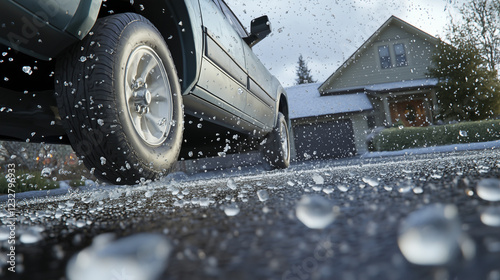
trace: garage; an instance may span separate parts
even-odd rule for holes
[[[295,145],[296,153],[296,160],[306,160],[321,159],[342,158],[352,156],[356,154],[356,149],[353,126],[351,120],[347,119],[338,120],[326,122],[319,122],[308,124],[294,126]]]
[[[292,127],[292,135],[293,139],[291,148],[292,160],[297,161],[343,158],[365,154],[368,150],[367,143],[368,121],[368,115],[374,108],[365,93],[354,93],[322,96],[318,90],[319,83],[294,86],[287,89],[289,105],[289,114]]]

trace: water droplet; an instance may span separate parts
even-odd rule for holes
[[[337,188],[342,192],[347,192],[349,190],[348,186],[344,185],[338,185]]]
[[[240,213],[240,209],[238,205],[234,203],[232,204],[227,205],[224,207],[224,211],[227,216],[235,216],[239,214]]]
[[[410,214],[400,225],[398,237],[398,244],[401,251],[407,260],[413,264],[422,265],[444,265],[451,262],[458,256],[460,251],[468,259],[473,257],[475,253],[475,244],[461,231],[461,224],[459,220],[457,207],[454,205],[433,204],[420,209]]]
[[[56,219],[60,219],[63,215],[63,211],[61,209],[57,209],[55,212],[54,218],[55,217]]]
[[[493,227],[500,227],[500,206],[490,206],[483,210],[480,217],[483,224]]]
[[[77,220],[75,223],[76,227],[81,228],[83,228],[87,224],[85,220]]]
[[[81,56],[79,60],[81,62],[85,62],[87,59],[87,57],[85,56]]]
[[[92,245],[80,252],[70,260],[67,266],[67,274],[69,279],[75,280],[92,279],[96,280],[105,279],[142,279],[149,280],[158,279],[167,266],[169,257],[172,251],[172,246],[170,242],[164,235],[146,233],[142,233],[120,239],[116,241],[112,241],[113,235],[107,234],[101,235],[94,238]]]
[[[423,192],[423,188],[421,187],[415,187],[414,189],[413,187],[413,192],[416,194],[422,194]]]
[[[331,202],[325,198],[316,194],[311,196],[303,196],[296,206],[296,215],[298,219],[308,227],[312,229],[322,229],[326,227],[332,223],[335,219],[335,215]]]
[[[371,187],[375,187],[379,186],[379,184],[378,180],[370,177],[364,177],[363,176],[362,181],[365,183],[371,186]]]
[[[208,198],[201,198],[199,202],[200,206],[203,207],[208,207],[210,204],[210,199]]]
[[[159,126],[164,126],[166,124],[167,120],[166,118],[162,118],[158,123]]]
[[[104,120],[102,119],[98,119],[97,121],[98,125],[103,126],[104,124]]]
[[[399,193],[407,193],[411,191],[413,183],[410,181],[404,181],[406,182],[402,182],[399,184],[397,189]]]
[[[334,188],[331,186],[327,187],[323,188],[323,189],[322,191],[327,194],[330,194],[334,192]]]
[[[236,184],[233,179],[229,179],[227,183],[227,186],[232,190],[236,190],[238,188]]]
[[[104,157],[100,157],[101,165],[105,165],[106,163],[106,158]]]
[[[468,135],[467,131],[461,130],[460,129],[459,134],[461,137],[467,137]]]
[[[258,192],[257,190],[257,195],[260,201],[267,201],[269,198],[269,193],[265,190],[259,190]]]
[[[477,184],[476,191],[477,195],[481,198],[488,201],[500,201],[500,179],[490,178],[488,179],[483,179]]]
[[[76,202],[72,200],[68,200],[65,204],[66,204],[66,208],[68,209],[72,209],[76,203],[74,203]]]
[[[50,176],[52,172],[52,169],[48,167],[46,167],[42,169],[41,174],[42,177],[46,177],[46,178]]]
[[[33,230],[28,230],[28,231],[21,233],[20,240],[22,243],[27,244],[31,244],[39,242],[42,238],[41,234],[37,231]]]
[[[29,75],[32,75],[33,72],[30,66],[23,66],[22,69],[23,72]]]

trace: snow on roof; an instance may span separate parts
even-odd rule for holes
[[[353,87],[330,90],[323,93],[325,95],[331,95],[337,93],[345,93],[368,92],[378,92],[397,91],[410,89],[419,88],[435,87],[438,83],[438,79],[432,78],[425,79],[411,80],[392,82],[388,83],[375,84],[358,86]]]
[[[314,83],[295,86],[285,89],[288,95],[289,111],[290,118],[293,119],[308,117],[355,112],[360,112],[373,109],[372,105],[365,93],[358,93],[341,95],[321,96],[318,89],[321,83]]]
[[[377,84],[366,86],[364,87],[368,91],[385,91],[401,89],[412,88],[424,87],[435,86],[438,84],[438,79],[432,78],[428,78],[430,79],[424,79],[404,81],[394,82],[389,83]]]

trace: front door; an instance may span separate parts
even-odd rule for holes
[[[412,100],[408,101],[399,101],[391,104],[391,115],[392,123],[396,124],[400,123],[408,127],[417,127],[428,126],[429,122],[427,118],[424,104],[423,100]]]

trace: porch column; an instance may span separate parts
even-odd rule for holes
[[[385,96],[382,96],[382,99],[384,110],[386,120],[386,124],[389,126],[392,126],[392,122],[390,109],[388,100],[388,96],[387,95],[383,95]]]

